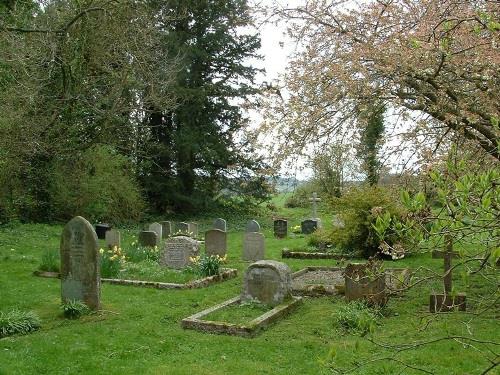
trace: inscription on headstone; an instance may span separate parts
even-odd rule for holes
[[[264,259],[265,247],[265,243],[264,236],[262,233],[250,232],[244,234],[243,253],[243,260],[248,261],[255,261]]]
[[[205,251],[207,255],[218,255],[222,257],[226,255],[227,251],[227,235],[224,231],[217,229],[213,229],[205,232]]]
[[[259,223],[255,220],[252,220],[248,222],[246,226],[246,232],[260,232],[260,227]]]
[[[172,233],[172,223],[169,221],[161,221],[160,223],[162,227],[162,238],[166,238],[170,236]]]
[[[199,253],[199,242],[193,239],[185,236],[175,236],[177,237],[172,237],[166,240],[164,244],[160,255],[159,262],[161,265],[177,269],[181,269],[187,267],[191,263],[189,259],[191,257],[197,256]]]
[[[219,218],[215,220],[213,224],[213,228],[216,229],[223,230],[221,231],[227,232],[227,225],[226,220],[222,219],[223,218]]]
[[[274,233],[275,237],[279,238],[283,238],[287,237],[287,235],[288,225],[287,220],[282,219],[278,219],[274,221]]]
[[[106,230],[105,241],[107,248],[111,249],[116,246],[118,248],[122,247],[121,246],[121,238],[120,233],[119,231],[115,229],[110,229],[112,230],[107,231]]]
[[[272,306],[280,305],[285,299],[291,298],[291,269],[285,264],[280,262],[269,260],[262,260],[250,265],[245,273],[243,290],[241,296],[242,301],[256,301]]]
[[[84,217],[77,216],[68,222],[62,232],[60,248],[61,262],[61,295],[63,303],[73,300],[83,301],[90,308],[96,310],[100,308],[100,279],[98,238],[91,224]]]
[[[141,231],[139,234],[138,238],[139,244],[140,246],[151,247],[157,246],[159,243],[159,241],[157,233],[153,231]]]

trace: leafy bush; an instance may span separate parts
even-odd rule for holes
[[[340,307],[338,311],[334,315],[334,325],[346,332],[358,334],[362,336],[366,335],[368,333],[373,333],[381,314],[379,310],[369,307],[364,303],[360,301],[353,301]]]
[[[311,206],[309,199],[311,197],[313,192],[317,192],[321,194],[322,190],[318,184],[313,181],[310,181],[297,187],[293,193],[293,194],[288,197],[285,202],[284,206],[288,208],[295,208],[299,207],[303,208],[307,208]]]
[[[399,218],[404,216],[404,212],[395,199],[390,195],[388,190],[378,187],[363,186],[352,188],[340,198],[333,198],[330,202],[334,210],[340,212],[340,216],[345,224],[343,228],[337,227],[320,232],[316,236],[312,236],[309,240],[313,243],[322,241],[337,246],[347,253],[359,253],[368,258],[380,252],[380,246],[382,242],[374,228],[377,218],[387,213],[393,218]],[[392,245],[399,241],[403,241],[405,239],[395,235],[386,239]]]
[[[71,319],[77,319],[84,315],[88,315],[91,311],[89,307],[84,303],[81,301],[74,300],[70,300],[62,304],[61,307],[63,311],[63,314],[66,318]]]
[[[112,247],[114,248],[108,250],[100,249],[101,257],[101,277],[108,278],[113,278],[117,277],[124,262],[126,258],[121,249],[116,246]]]
[[[34,331],[40,328],[41,324],[40,318],[33,312],[25,312],[17,310],[13,310],[6,313],[0,311],[0,338],[16,334],[26,334],[30,332]]]
[[[203,254],[203,255],[195,257],[190,258],[193,264],[193,268],[200,276],[205,277],[216,275],[220,273],[220,265],[226,261],[226,256],[222,257],[218,255],[209,255]]]
[[[41,263],[38,268],[42,271],[53,272],[59,272],[60,270],[60,256],[59,251],[51,249],[47,250],[42,254]]]
[[[146,260],[158,261],[159,257],[159,251],[158,246],[152,247],[142,246],[141,247],[137,241],[133,241],[131,246],[126,249],[125,252],[126,257],[129,262],[137,263]]]

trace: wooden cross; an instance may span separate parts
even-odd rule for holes
[[[321,201],[321,199],[317,197],[317,193],[315,192],[313,192],[313,194],[312,198],[308,198],[310,199],[308,200],[312,202],[312,218],[316,218],[317,216],[317,208],[316,203]]]
[[[453,242],[451,237],[449,234],[445,236],[446,250],[443,254],[444,264],[444,273],[443,277],[444,289],[444,294],[430,294],[430,303],[429,307],[431,313],[440,312],[451,311],[457,308],[461,311],[466,311],[466,295],[463,293],[459,293],[455,296],[452,295],[452,259],[455,254],[453,251]]]

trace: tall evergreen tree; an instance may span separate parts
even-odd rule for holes
[[[179,56],[181,68],[177,73],[174,91],[178,101],[175,109],[171,110],[155,107],[150,108],[146,119],[152,142],[147,146],[152,157],[144,162],[143,182],[151,202],[159,212],[171,207],[184,210],[206,204],[205,196],[211,196],[239,180],[229,176],[230,169],[240,178],[244,174],[247,179],[251,177],[251,171],[257,167],[257,163],[245,157],[244,152],[248,145],[243,138],[241,145],[235,143],[235,135],[246,125],[240,107],[236,102],[258,92],[253,80],[258,69],[245,65],[245,61],[255,56],[260,44],[259,37],[242,29],[252,23],[246,0],[172,0],[153,3],[160,18],[158,23],[164,27],[164,47],[167,54]]]

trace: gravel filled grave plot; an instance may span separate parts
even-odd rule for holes
[[[338,294],[337,288],[341,288],[345,284],[344,280],[343,269],[334,267],[317,267],[311,266],[296,272],[292,276],[292,289],[294,294],[311,296],[330,295]]]

